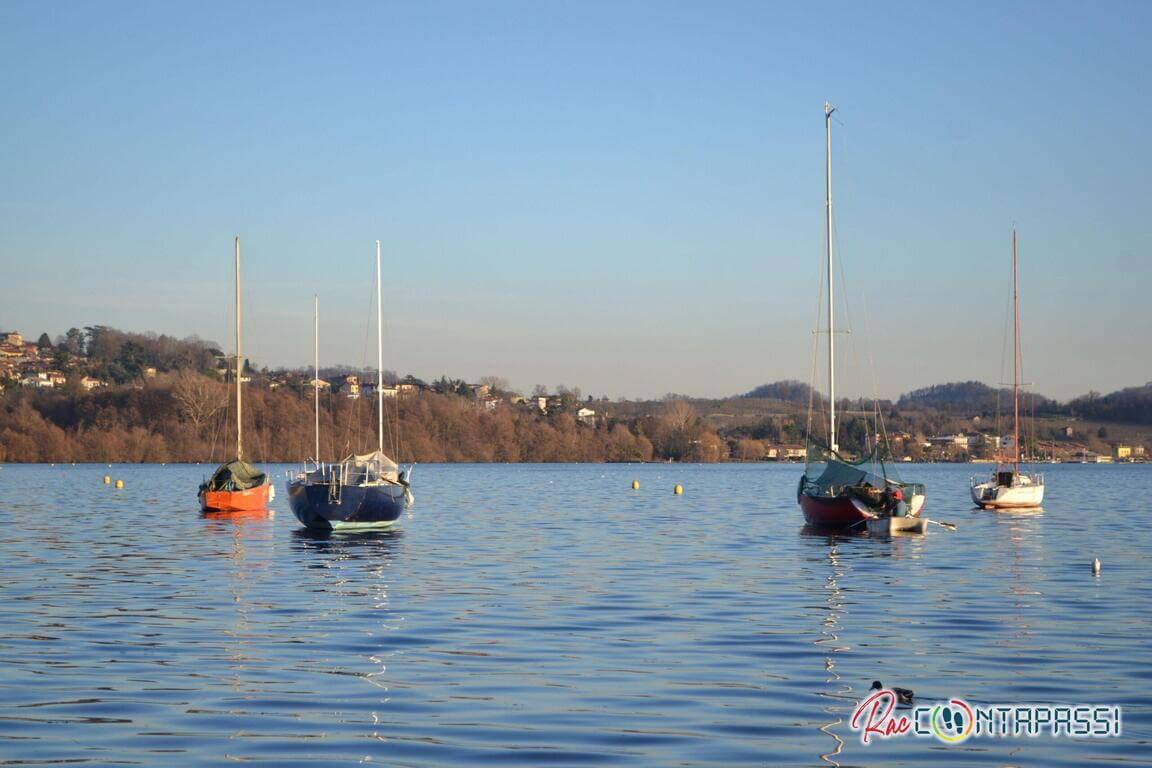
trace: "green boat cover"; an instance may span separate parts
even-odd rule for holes
[[[856,461],[851,461],[839,455],[823,449],[825,465],[822,473],[814,479],[806,482],[818,487],[821,492],[835,494],[846,488],[865,486],[881,489],[907,486],[892,466],[887,465],[877,453],[872,453]],[[809,464],[818,463],[813,461],[812,451],[810,446]],[[804,475],[811,477],[812,473],[810,468]],[[815,446],[819,451],[823,446]]]
[[[267,478],[265,474],[246,462],[236,458],[236,460],[222,464],[201,488],[207,491],[232,491],[245,490],[257,487],[265,483]]]
[[[893,470],[880,463],[873,465],[879,472],[868,471],[860,465],[831,458],[826,464],[824,470],[815,481],[819,485],[824,488],[835,487],[860,486],[866,484],[882,489],[888,485],[902,485],[903,483]]]

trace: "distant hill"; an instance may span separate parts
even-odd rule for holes
[[[1091,420],[1141,424],[1152,424],[1152,381],[1142,386],[1127,388],[1102,396],[1094,392],[1077,398],[1068,403],[1068,410],[1074,415]]]
[[[774,399],[807,406],[812,390],[808,384],[795,380],[784,380],[761,385],[739,397],[746,398]],[[817,393],[815,401],[820,402],[820,397]]]
[[[1005,408],[1013,402],[1011,389],[998,390],[976,380],[935,385],[904,394],[898,400],[897,407],[903,409],[931,409],[945,413],[969,415],[990,415],[995,413],[998,407]],[[1021,407],[1039,412],[1057,410],[1057,403],[1043,395],[1021,392]]]

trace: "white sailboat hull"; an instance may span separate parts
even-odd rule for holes
[[[926,496],[923,494],[912,494],[908,500],[909,512],[909,516],[914,517],[918,517],[926,501]]]
[[[981,508],[994,509],[1032,508],[1041,506],[1044,494],[1044,485],[1042,480],[1037,481],[1024,474],[1017,476],[1012,485],[1002,485],[993,480],[977,483],[974,478],[971,487],[972,501]]]

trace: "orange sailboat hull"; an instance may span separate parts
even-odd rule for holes
[[[199,496],[202,511],[252,511],[265,510],[270,500],[271,483],[267,481],[261,485],[250,489],[230,491],[200,491]]]

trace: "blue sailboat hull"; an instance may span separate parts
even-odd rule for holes
[[[322,530],[387,527],[397,522],[407,504],[406,488],[402,485],[388,483],[368,485],[338,485],[334,492],[331,483],[294,480],[288,483],[289,504],[294,514],[301,523],[311,529]]]

